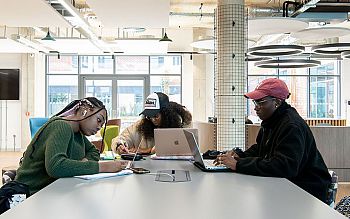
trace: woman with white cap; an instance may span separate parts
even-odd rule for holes
[[[192,115],[185,107],[175,102],[169,101],[169,97],[165,94],[160,92],[156,92],[149,95],[145,102],[144,111],[139,114],[142,115],[142,119],[136,122],[127,128],[117,137],[112,140],[112,150],[118,154],[122,154],[136,152],[138,147],[138,153],[142,153],[147,154],[155,152],[154,145],[154,128],[180,128],[189,127],[192,120]]]

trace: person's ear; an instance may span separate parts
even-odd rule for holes
[[[281,104],[281,100],[279,99],[275,99],[275,108],[278,108]]]

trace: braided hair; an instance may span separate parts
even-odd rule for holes
[[[192,116],[190,112],[186,109],[186,107],[179,104],[175,102],[170,101],[168,105],[165,107],[160,109],[161,119],[161,124],[157,127],[152,123],[152,121],[144,117],[142,119],[137,129],[146,139],[150,139],[154,137],[154,130],[155,128],[180,128],[187,127],[192,121]]]
[[[81,107],[86,106],[90,108],[95,108],[95,106],[98,110],[90,115],[82,119],[74,120],[70,119],[60,118],[60,120],[69,121],[73,121],[78,122],[87,119],[101,111],[106,109],[104,105],[101,101],[94,97],[87,97],[82,99],[74,100],[67,105],[66,107],[56,114],[54,116],[62,117],[75,114]],[[35,140],[38,139],[41,134],[43,129],[50,123],[54,120],[52,120],[47,123],[43,127],[35,138]],[[102,145],[100,153],[102,153],[102,149],[104,145],[105,132],[103,132],[102,141]],[[30,155],[30,158],[33,159],[33,154],[35,150],[35,144],[33,144],[32,147],[33,149]],[[106,116],[104,128],[106,131],[106,125],[108,121],[108,116],[106,112]]]

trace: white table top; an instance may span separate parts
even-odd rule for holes
[[[235,173],[204,173],[187,161],[145,160],[147,161],[137,161],[135,166],[150,169],[152,173],[161,170],[190,170],[191,182],[180,182],[172,183],[155,181],[155,175],[132,175],[89,181],[72,178],[59,179],[31,197],[17,207],[6,212],[0,218],[18,219],[23,218],[27,219],[50,218],[80,219],[139,218],[205,218],[282,219],[328,219],[345,218],[345,217],[285,179],[249,176]]]

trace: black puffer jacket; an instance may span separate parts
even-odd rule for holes
[[[310,129],[294,108],[284,102],[281,106],[277,108],[273,114],[269,119],[262,122],[262,126],[256,140],[257,144],[252,145],[249,149],[244,152],[238,160],[237,165],[237,172],[258,176],[281,177],[286,178],[308,192],[324,202],[326,201],[328,187],[331,182],[331,178],[327,168],[321,155],[317,148],[313,135]]]

